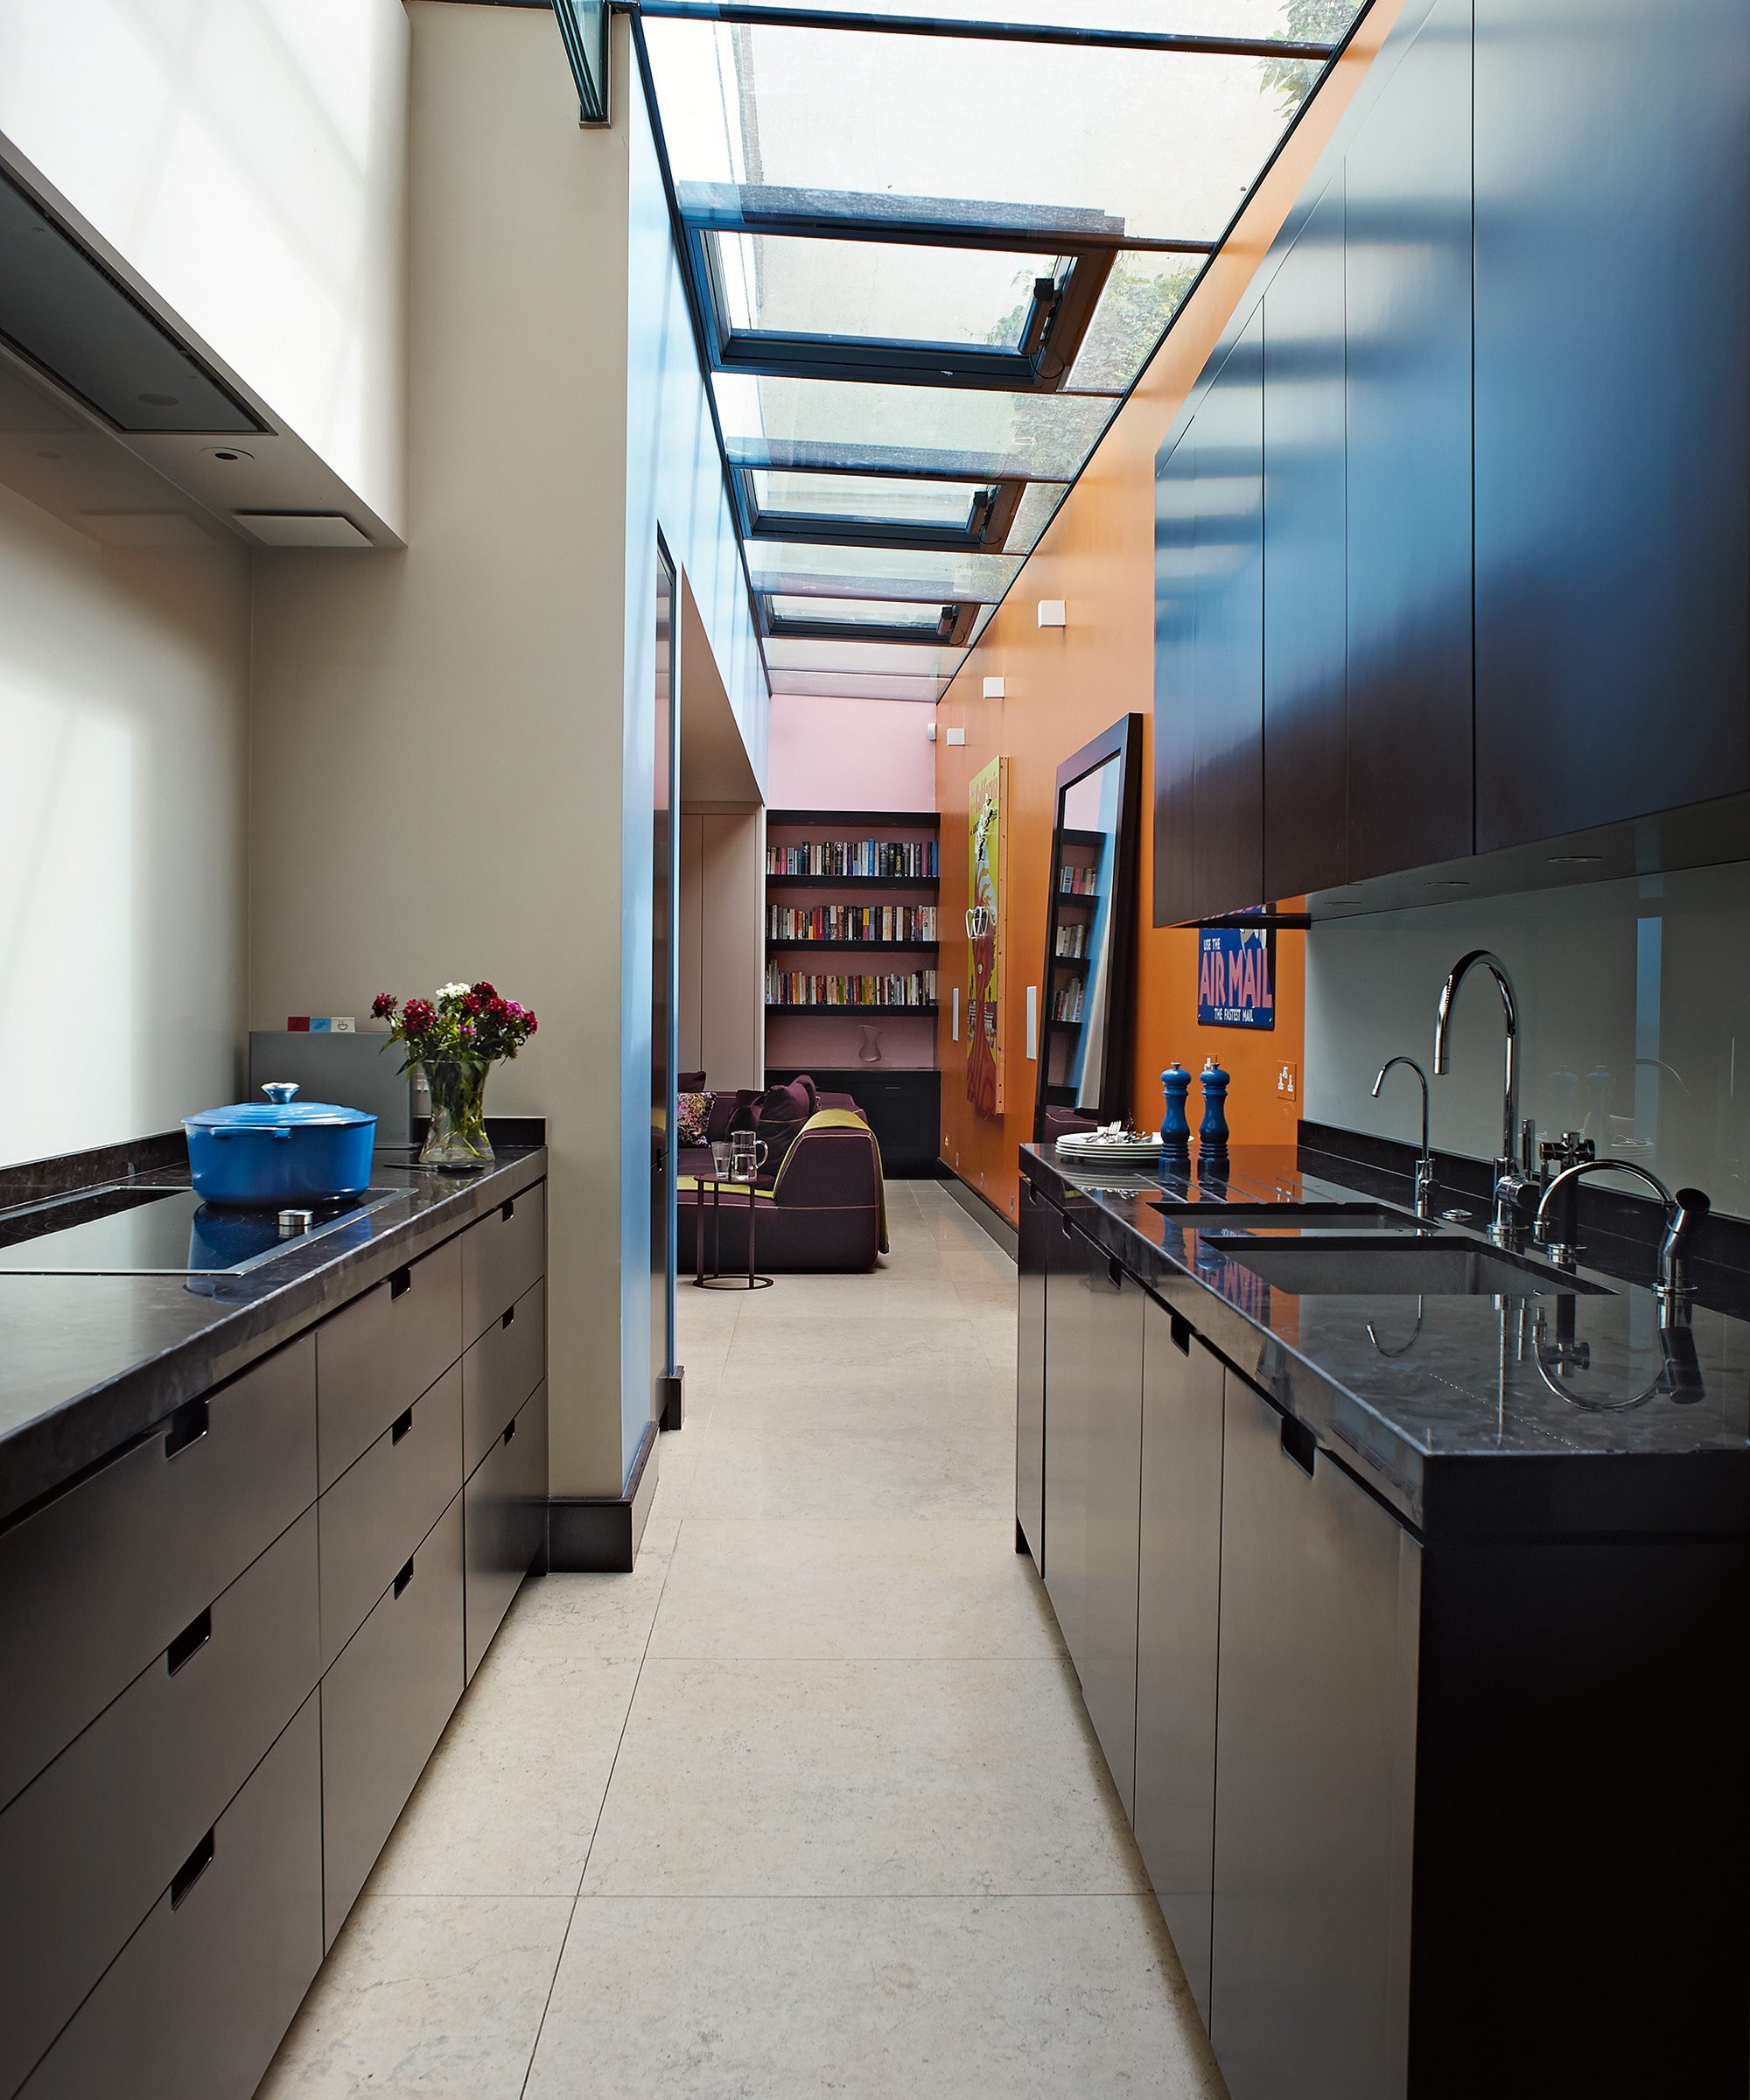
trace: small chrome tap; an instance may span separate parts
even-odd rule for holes
[[[1540,1238],[1545,1213],[1558,1191],[1589,1175],[1610,1171],[1634,1175],[1655,1189],[1663,1207],[1665,1228],[1660,1249],[1655,1292],[1660,1302],[1662,1327],[1687,1326],[1692,1292],[1688,1269],[1692,1240],[1711,1210],[1711,1200],[1704,1191],[1684,1187],[1672,1194],[1659,1178],[1645,1167],[1628,1160],[1594,1159],[1579,1162],[1558,1173],[1544,1191],[1533,1231]],[[1548,1247],[1549,1258],[1556,1266],[1572,1269],[1576,1264],[1576,1249],[1558,1242]]]
[[[1449,1072],[1448,1037],[1452,1009],[1458,990],[1469,970],[1480,963],[1488,969],[1497,983],[1505,1014],[1505,1047],[1502,1153],[1494,1160],[1495,1219],[1487,1236],[1496,1244],[1509,1251],[1516,1247],[1521,1234],[1516,1214],[1519,1200],[1535,1183],[1535,1129],[1529,1120],[1521,1130],[1517,1118],[1516,1046],[1518,1029],[1516,998],[1504,963],[1490,950],[1472,950],[1460,959],[1443,986],[1439,1000],[1435,1036],[1433,1070],[1437,1076]]]
[[[1432,1193],[1433,1166],[1429,1141],[1429,1096],[1427,1077],[1417,1061],[1404,1054],[1391,1057],[1380,1070],[1371,1090],[1373,1098],[1378,1099],[1385,1075],[1396,1066],[1404,1065],[1415,1073],[1421,1088],[1421,1152],[1415,1164],[1414,1207],[1418,1215],[1427,1217]]]

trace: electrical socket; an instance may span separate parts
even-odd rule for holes
[[[1298,1101],[1299,1096],[1299,1072],[1298,1064],[1284,1063],[1279,1069],[1277,1082],[1278,1094],[1288,1100]]]

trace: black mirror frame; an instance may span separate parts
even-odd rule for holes
[[[1116,757],[1121,766],[1110,927],[1111,953],[1118,964],[1110,973],[1110,992],[1097,1120],[1107,1124],[1130,1113],[1134,1078],[1134,1014],[1137,962],[1143,716],[1130,712],[1058,766],[1053,807],[1052,841],[1043,965],[1040,987],[1033,1142],[1045,1143],[1049,1039],[1048,1012],[1061,868],[1064,798],[1067,789]]]

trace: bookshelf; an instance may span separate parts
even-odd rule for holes
[[[940,816],[933,811],[789,808],[767,811],[766,941],[768,1062],[774,1026],[803,1025],[815,1031],[872,1020],[918,1023],[930,1030],[928,1039],[913,1045],[904,1061],[933,1066],[936,970],[941,945],[934,902],[939,889]],[[847,997],[847,980],[903,981],[908,998]]]
[[[1106,884],[1104,865],[1107,840],[1104,833],[1065,828],[1059,831],[1058,885],[1052,922],[1054,949],[1049,960],[1049,976],[1043,1019],[1046,1032],[1045,1100],[1055,1105],[1074,1105],[1076,1089],[1073,1081],[1073,1062],[1082,1030],[1082,1007],[1087,990],[1089,958],[1086,951]],[[1065,952],[1078,946],[1082,953]]]

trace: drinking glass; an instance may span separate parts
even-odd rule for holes
[[[732,1167],[732,1147],[727,1138],[709,1141],[714,1177],[718,1180],[730,1179]]]

